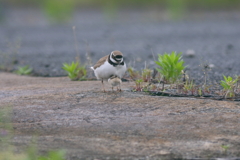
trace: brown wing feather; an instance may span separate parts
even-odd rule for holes
[[[95,69],[99,67],[107,60],[109,55],[107,55],[103,57],[98,60],[98,62],[92,67]]]

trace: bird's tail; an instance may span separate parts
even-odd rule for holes
[[[94,67],[90,67],[93,71],[94,71]]]

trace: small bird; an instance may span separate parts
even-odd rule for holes
[[[108,81],[112,86],[112,92],[113,90],[113,89],[116,85],[117,87],[117,91],[121,91],[121,86],[122,80],[115,75],[113,76],[111,76],[108,80]]]
[[[94,72],[95,75],[97,79],[101,79],[103,90],[105,92],[104,84],[103,82],[105,79],[105,81],[109,79],[109,78],[113,76],[117,76],[120,80],[122,78],[125,73],[127,69],[126,67],[126,63],[124,62],[123,55],[121,52],[116,50],[117,51],[112,51],[110,54],[103,57],[93,66],[91,68]]]

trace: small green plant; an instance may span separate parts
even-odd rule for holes
[[[235,92],[234,92],[236,85],[235,86],[236,82],[237,84],[238,78],[234,79],[230,76],[227,77],[223,75],[224,79],[225,80],[220,81],[220,85],[222,86],[224,91],[225,91],[225,98],[230,97],[235,97]]]
[[[139,71],[135,71],[133,68],[129,67],[127,70],[131,79],[134,81],[135,85],[136,85],[134,90],[137,91],[141,91],[142,87],[142,85],[141,85],[143,81],[141,78],[141,75]]]
[[[183,70],[187,67],[184,66],[184,61],[182,60],[181,53],[182,55],[181,51],[180,53],[173,52],[170,54],[166,53],[162,55],[159,54],[158,57],[158,61],[155,61],[155,63],[161,68],[156,68],[159,73],[164,76],[164,79],[169,82],[173,84],[174,83],[181,77],[182,71]]]
[[[68,76],[72,81],[81,80],[79,81],[86,80],[86,76],[87,74],[86,67],[84,66],[82,66],[78,63],[80,62],[73,62],[69,64],[67,63],[63,63],[63,65],[62,69],[64,69],[68,74]]]
[[[127,70],[131,79],[134,81],[140,77],[140,73],[139,72],[134,70],[133,68],[129,67]]]
[[[188,82],[190,81],[186,81],[186,83],[185,83],[183,88],[186,93],[188,93],[190,91],[193,96],[196,89],[196,87],[193,81],[192,79],[192,81]]]
[[[64,155],[65,157],[65,152],[60,150],[61,151],[49,151],[47,156],[41,156],[36,159],[38,160],[65,160]]]
[[[128,71],[130,78],[134,81],[136,86],[135,91],[142,91],[143,87],[144,89],[143,82],[150,82],[152,71],[152,70],[146,68],[141,71],[142,72],[138,71],[132,70],[134,69],[130,67],[127,71]]]
[[[237,82],[236,83],[235,92],[238,92],[239,88],[240,76],[236,76]]]
[[[202,88],[198,88],[197,92],[198,90],[198,95],[201,96],[203,95],[203,91]]]
[[[138,91],[142,91],[142,87],[143,89],[142,84],[143,80],[141,79],[137,79],[136,81],[135,79],[136,89],[134,90]]]
[[[0,151],[0,159],[3,160],[36,160],[65,160],[65,151],[61,150],[55,151],[50,151],[44,156],[40,156],[37,152],[37,148],[35,147],[31,147],[28,151],[21,153],[16,153],[16,151],[14,152],[12,148],[6,149],[3,150],[5,151]]]
[[[28,65],[22,67],[18,67],[18,70],[15,71],[16,74],[23,75],[30,75],[32,73],[33,69]]]
[[[202,62],[200,66],[202,69],[204,76],[204,81],[203,86],[205,87],[207,85],[207,81],[209,77],[209,72],[212,68],[211,69],[210,65],[208,61],[203,61],[205,62]]]
[[[146,68],[142,70],[141,78],[143,81],[144,82],[149,82],[151,78],[152,70]]]
[[[226,155],[229,149],[229,145],[223,145],[225,144],[221,145],[221,146],[223,150],[225,155]]]

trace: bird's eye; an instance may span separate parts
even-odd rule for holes
[[[122,58],[122,55],[117,55],[116,58],[118,59]]]

